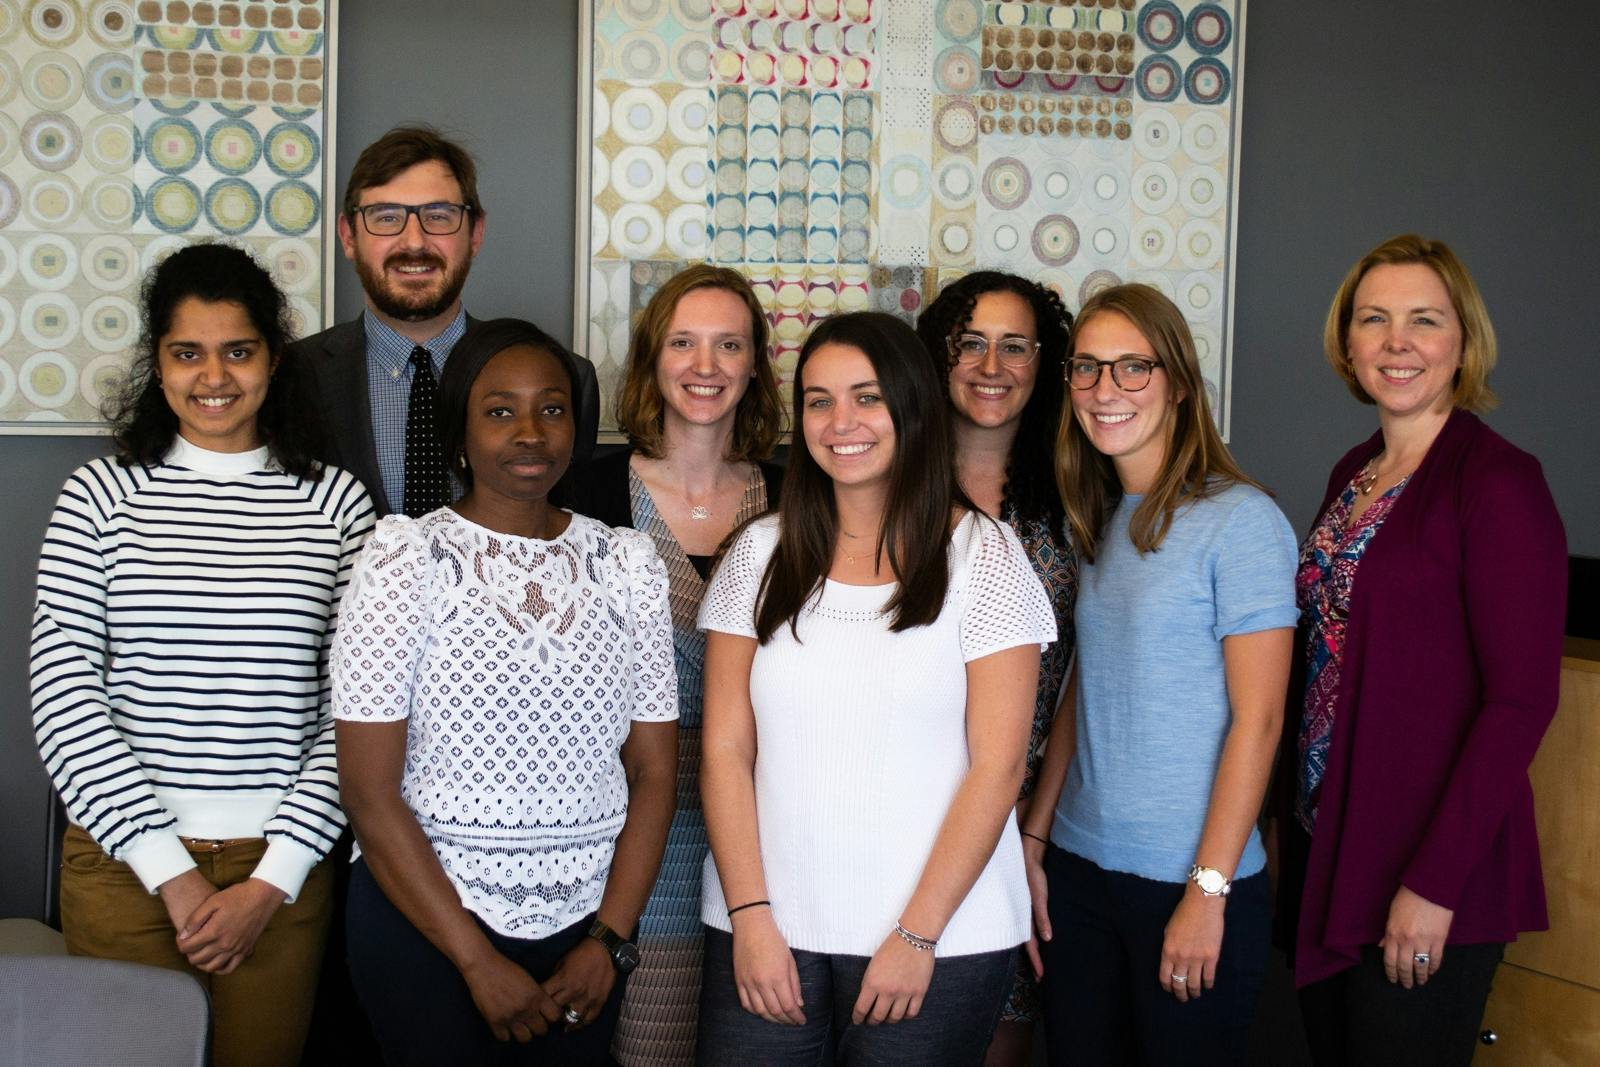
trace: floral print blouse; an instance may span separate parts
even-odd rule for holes
[[[1061,690],[1075,644],[1074,615],[1078,578],[1078,562],[1063,522],[1057,528],[1040,519],[1022,519],[1008,502],[1001,517],[1016,533],[1052,604],[1057,626],[1057,641],[1044,652],[1041,663],[1034,715],[1021,798],[1030,796],[1034,787],[1043,746],[1053,722]]]
[[[1299,777],[1295,808],[1296,818],[1308,833],[1314,828],[1320,786],[1330,750],[1351,595],[1360,559],[1405,487],[1409,475],[1375,501],[1353,522],[1349,521],[1358,495],[1358,483],[1366,472],[1364,467],[1325,512],[1302,545],[1296,582],[1301,621],[1309,635],[1306,645],[1307,682],[1298,739]]]

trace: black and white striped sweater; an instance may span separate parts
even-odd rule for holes
[[[269,846],[255,874],[294,897],[310,868],[327,853],[346,821],[339,807],[327,659],[341,595],[375,518],[367,493],[352,475],[331,466],[316,483],[277,470],[265,448],[231,455],[205,451],[179,437],[161,466],[123,466],[105,457],[76,470],[63,489],[42,545],[31,655],[34,724],[42,759],[72,818],[115,858],[127,862],[150,891],[193,865],[178,836],[218,839],[266,836]]]

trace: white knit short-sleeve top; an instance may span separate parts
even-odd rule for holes
[[[758,749],[754,773],[761,856],[774,919],[790,947],[818,952],[870,956],[891,931],[914,891],[953,798],[970,765],[966,736],[966,662],[1021,644],[1047,645],[1057,637],[1050,602],[1014,533],[1004,525],[970,513],[957,524],[950,549],[950,584],[943,610],[934,623],[894,634],[884,609],[895,585],[853,586],[827,580],[798,616],[798,639],[785,624],[755,653],[750,682]],[[995,851],[939,939],[938,955],[955,956],[1011,948],[1028,938],[1031,912],[1015,820],[1008,821]],[[700,616],[701,628],[753,638],[758,587],[777,541],[778,519],[771,515],[750,525],[733,545],[710,584]],[[706,858],[702,919],[714,928],[732,929],[714,860]],[[1032,705],[1016,709],[1019,716],[1032,716]]]
[[[573,515],[566,531],[551,541],[511,536],[483,528],[446,507],[415,520],[395,515],[382,520],[364,552],[342,608],[333,664],[334,716],[348,721],[408,721],[407,748],[401,790],[465,906],[502,934],[528,939],[547,937],[597,909],[626,812],[629,792],[620,754],[632,722],[676,719],[677,698],[665,569],[645,535]]]

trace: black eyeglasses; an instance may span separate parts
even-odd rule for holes
[[[436,202],[419,205],[411,205],[386,203],[366,205],[356,209],[367,232],[374,236],[394,236],[403,232],[411,215],[416,215],[423,233],[439,236],[453,234],[459,231],[467,214],[472,210],[467,204]]]
[[[1032,341],[1022,337],[1010,336],[992,340],[980,333],[964,332],[951,337],[948,342],[949,351],[960,363],[971,364],[980,362],[986,358],[991,349],[997,351],[1001,363],[1013,367],[1025,366],[1034,358],[1040,347],[1040,342]]]
[[[1081,356],[1072,358],[1066,363],[1065,379],[1073,390],[1085,390],[1097,387],[1104,368],[1110,367],[1114,383],[1125,392],[1134,392],[1142,390],[1148,385],[1155,370],[1164,366],[1160,361],[1138,357],[1127,356],[1111,361]]]

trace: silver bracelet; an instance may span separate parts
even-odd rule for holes
[[[931,951],[937,946],[937,940],[926,938],[911,932],[897,922],[895,926],[895,933],[904,941],[918,951]]]

